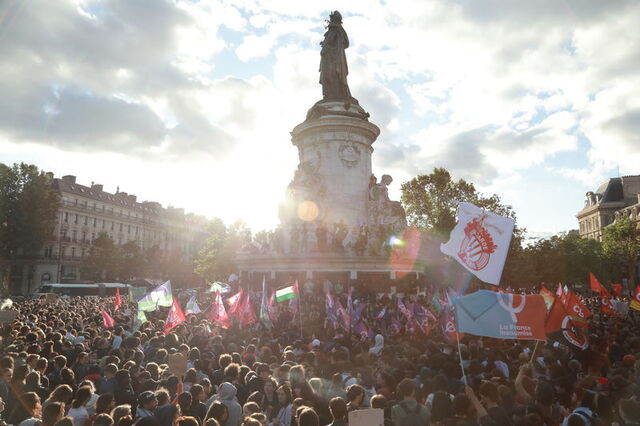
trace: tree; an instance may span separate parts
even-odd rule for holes
[[[231,273],[236,272],[235,265],[233,261],[238,250],[245,244],[251,240],[251,232],[242,221],[238,221],[228,227],[219,219],[213,219],[209,226],[209,236],[194,263],[195,267],[195,273],[204,279],[208,282],[219,280],[226,280]]]
[[[140,248],[136,242],[136,241],[131,240],[121,246],[120,246],[116,256],[117,266],[117,275],[120,280],[127,281],[133,278],[144,276],[145,264]]]
[[[83,261],[82,268],[83,275],[95,281],[114,281],[118,276],[120,254],[118,248],[110,237],[106,232],[100,232],[97,237],[93,242],[88,255]]]
[[[448,171],[443,168],[435,168],[431,174],[418,176],[409,181],[402,184],[401,189],[402,193],[401,200],[407,214],[409,223],[419,229],[433,231],[447,241],[451,230],[455,227],[456,219],[457,201],[463,201],[472,203],[477,206],[500,215],[515,218],[515,213],[511,207],[503,204],[497,195],[486,197],[476,191],[474,184],[461,179],[453,181]]]
[[[15,164],[11,167],[0,163],[0,267],[0,278],[4,277],[2,284],[4,292],[8,290],[9,267],[16,259],[27,258],[36,254],[42,247],[45,241],[52,236],[59,204],[59,193],[51,189],[50,182],[47,176],[34,165],[20,164]]]
[[[603,245],[604,253],[612,258],[621,262],[627,273],[629,280],[628,288],[635,289],[636,266],[640,252],[640,232],[636,224],[628,216],[621,216],[612,224],[604,228],[603,241]]]

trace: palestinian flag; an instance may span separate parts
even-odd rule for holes
[[[276,301],[279,302],[299,297],[298,282],[296,281],[293,285],[276,290]]]
[[[633,309],[636,310],[640,311],[640,285],[638,285],[636,289],[632,300],[631,301],[629,306]]]

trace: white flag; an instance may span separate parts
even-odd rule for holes
[[[202,312],[199,307],[196,300],[196,295],[192,295],[186,306],[185,313],[186,315],[193,314],[198,314]]]
[[[515,222],[514,219],[497,215],[483,210],[470,203],[462,202],[458,206],[458,222],[452,231],[448,242],[440,247],[441,252],[454,258],[463,266],[481,280],[498,286],[502,272],[508,251]]]
[[[154,289],[138,301],[138,309],[144,311],[153,311],[162,306],[167,307],[172,306],[173,302],[172,290],[170,281],[168,281]]]

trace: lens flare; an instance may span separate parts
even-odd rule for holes
[[[421,239],[420,232],[416,229],[411,227],[406,229],[401,238],[394,236],[391,237],[390,242],[392,248],[390,256],[390,265],[395,272],[397,277],[401,278],[413,269],[419,253],[421,245]]]
[[[302,202],[298,205],[297,212],[299,218],[304,221],[309,222],[314,221],[318,217],[319,211],[318,206],[313,201],[307,200]]]

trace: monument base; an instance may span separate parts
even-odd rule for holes
[[[392,285],[408,282],[414,283],[423,280],[423,266],[409,262],[395,262],[388,257],[378,256],[352,256],[333,253],[302,254],[298,255],[250,254],[237,254],[235,261],[239,271],[241,282],[247,284],[252,288],[259,288],[264,278],[271,286],[281,286],[296,280],[301,284],[309,280],[317,284],[322,284],[325,280],[345,285],[354,282],[358,282],[365,286],[371,286],[370,290],[387,292]]]

